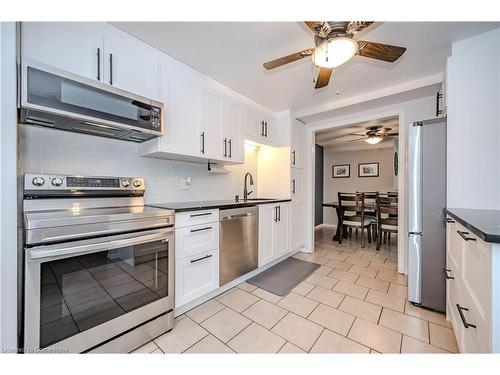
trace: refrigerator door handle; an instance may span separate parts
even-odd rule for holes
[[[415,235],[422,236],[422,232],[409,232],[408,234],[408,238],[410,235]]]

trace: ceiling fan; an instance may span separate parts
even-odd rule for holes
[[[377,144],[385,138],[398,136],[400,133],[389,133],[393,128],[387,128],[380,125],[374,126],[367,126],[365,134],[353,133],[355,134],[349,134],[346,136],[360,136],[360,138],[348,141],[350,142],[354,142],[358,141],[363,140],[372,145]]]
[[[360,21],[341,22],[333,21],[309,21],[304,22],[314,33],[315,48],[311,48],[270,61],[263,64],[264,68],[269,70],[312,55],[312,63],[320,68],[319,72],[315,80],[315,89],[327,86],[334,68],[343,64],[356,55],[367,57],[388,62],[394,62],[405,53],[407,48],[390,45],[366,41],[356,41],[353,37],[359,32],[372,24],[374,22]]]

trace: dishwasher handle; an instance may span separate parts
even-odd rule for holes
[[[233,215],[223,216],[221,220],[222,221],[226,221],[241,218],[250,216],[254,216],[254,214],[249,212],[246,213],[234,214]]]

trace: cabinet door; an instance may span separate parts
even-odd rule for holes
[[[104,81],[103,65],[104,58],[103,41],[105,23],[93,22],[22,22],[21,27],[21,45],[23,58],[29,58],[54,67],[91,79]]]
[[[278,203],[278,221],[276,224],[275,244],[275,248],[276,258],[284,255],[291,251],[291,221],[291,207],[290,203]]]
[[[305,242],[304,241],[304,231],[303,208],[303,201],[292,201],[291,206],[291,250],[295,250],[300,248],[304,246]]]
[[[204,102],[203,115],[204,127],[206,131],[207,152],[206,156],[212,159],[219,160],[224,160],[224,156],[227,152],[228,147],[227,144],[227,139],[224,143],[223,122],[223,106],[224,104],[221,96],[215,91],[205,87],[203,95],[203,104]]]
[[[175,275],[175,308],[179,307],[200,297],[219,287],[219,249],[200,253],[194,256],[185,258],[180,260],[176,260]]]
[[[290,153],[291,151],[290,160],[291,166],[295,168],[303,168],[303,149],[302,145],[303,131],[303,125],[297,120],[293,120],[291,127],[291,138]]]
[[[244,115],[242,105],[235,101],[230,102],[230,114],[228,126],[228,134],[230,140],[228,158],[233,162],[244,163],[244,139],[242,127],[243,123],[243,117]]]
[[[274,203],[267,205],[259,205],[259,225],[258,264],[259,267],[263,266],[275,259],[275,241],[276,211]]]
[[[303,200],[303,171],[299,169],[293,168],[291,168],[291,196],[292,200]]]
[[[262,138],[264,133],[263,132],[263,127],[261,123],[262,121],[260,114],[260,112],[250,106],[246,106],[244,110],[245,111],[244,118],[244,130],[245,134],[249,136],[253,140],[257,140]]]
[[[160,101],[164,98],[161,97],[162,80],[166,77],[162,77],[162,64],[161,53],[154,48],[118,29],[109,24],[104,37],[104,65],[105,83],[130,92]]]
[[[205,131],[202,122],[202,87],[195,82],[175,80],[169,80],[168,99],[166,114],[166,128],[165,135],[158,140],[160,152],[169,152],[183,155],[203,157],[206,153],[207,143]]]

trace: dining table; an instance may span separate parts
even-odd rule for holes
[[[324,207],[330,207],[335,208],[338,220],[337,222],[339,223],[341,218],[341,213],[340,206],[338,201],[334,201],[332,202],[326,202],[321,205]],[[371,211],[375,213],[377,209],[377,205],[374,203],[365,203],[364,208],[365,206],[365,211]],[[332,239],[334,241],[338,241],[340,236],[340,227],[341,226],[337,225],[336,232]],[[344,238],[347,238],[347,231],[345,231],[344,234]],[[348,206],[349,204],[344,203],[344,206]],[[352,204],[352,206],[357,206],[354,204]]]

